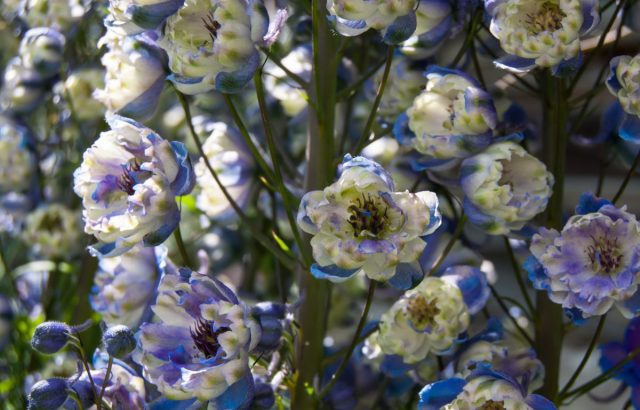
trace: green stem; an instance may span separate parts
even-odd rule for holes
[[[288,191],[284,183],[282,172],[280,168],[280,163],[274,139],[267,109],[261,70],[254,75],[255,88],[263,125],[271,158],[274,168],[276,185],[281,196],[287,217],[296,242],[301,250],[306,269],[312,264],[312,258],[306,247],[303,246],[302,239],[297,224],[296,219],[293,214],[293,205],[291,202],[291,195]]]
[[[183,262],[186,266],[192,270],[194,270],[194,265],[192,264],[187,252],[183,239],[180,228],[179,223],[174,231],[173,235],[177,245],[177,247],[181,255]]]
[[[363,311],[348,349],[335,373],[331,377],[328,383],[324,387],[320,393],[319,398],[326,396],[330,391],[337,381],[347,366],[352,355],[359,342],[363,328],[366,323],[375,292],[377,283],[377,282],[371,279],[369,286],[368,294]]]
[[[111,375],[111,371],[113,363],[113,358],[110,354],[109,356],[107,366],[100,393],[97,403],[101,403],[102,404],[105,391],[109,381],[109,379]]]
[[[586,365],[592,353],[595,348],[600,336],[604,326],[606,318],[606,314],[600,317],[600,319],[597,326],[590,343],[581,361],[571,377],[567,383],[560,392],[558,397],[563,397],[575,383],[582,371]]]
[[[502,299],[502,298],[497,292],[495,288],[491,285],[489,285],[490,290],[494,298],[497,302],[505,314],[513,324],[516,329],[525,340],[532,346],[534,345],[534,342],[530,335],[519,325],[517,321],[510,313],[508,307]]]
[[[352,84],[351,84],[346,88],[338,93],[337,98],[338,102],[344,100],[350,97],[371,77],[386,63],[387,59],[385,58],[375,65],[366,73]]]
[[[382,78],[376,94],[376,97],[370,112],[364,129],[355,147],[352,151],[352,155],[357,155],[366,145],[369,139],[370,135],[377,113],[389,76],[395,50],[395,46],[388,46],[386,62]]]
[[[458,52],[452,61],[448,66],[452,68],[455,68],[473,42],[473,40],[476,34],[478,29],[478,25],[481,21],[484,14],[484,10],[482,8],[478,8],[472,19],[462,45]]]
[[[634,161],[626,175],[620,187],[613,198],[612,203],[615,204],[620,198],[623,194],[628,184],[636,169],[640,162],[640,150],[634,160]]]
[[[535,310],[530,297],[528,293],[527,288],[522,277],[519,265],[516,258],[512,247],[509,241],[508,237],[504,236],[505,247],[507,248],[507,252],[509,256],[517,282],[523,297],[529,313],[534,316]]]
[[[463,213],[458,223],[454,232],[449,241],[446,245],[441,255],[436,263],[435,263],[426,276],[432,276],[442,264],[452,249],[456,242],[461,236],[464,230],[464,227],[468,218]]]
[[[185,114],[189,130],[201,157],[210,173],[218,185],[227,200],[241,220],[242,220],[258,242],[267,249],[274,253],[288,269],[293,269],[296,261],[288,254],[283,251],[259,230],[254,225],[231,196],[226,188],[213,168],[208,158],[204,152],[200,139],[194,127],[189,105],[184,95],[175,88],[176,94]]]
[[[75,344],[74,344],[80,355],[81,361],[84,366],[94,394],[94,397],[98,397],[96,385],[91,374],[91,370],[88,363],[85,352],[83,344],[79,334],[77,332],[74,336]],[[101,410],[101,402],[96,402],[97,410]]]
[[[275,56],[267,47],[260,48],[270,60],[274,62],[277,66],[285,72],[289,78],[296,82],[299,86],[305,90],[307,90],[309,86],[308,82],[301,77],[294,73],[290,70],[282,63],[280,59]]]

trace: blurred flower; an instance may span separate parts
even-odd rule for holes
[[[81,231],[79,221],[79,215],[75,212],[60,204],[47,204],[38,208],[27,216],[25,222],[25,228],[22,234],[23,240],[32,247],[33,251],[37,254],[52,259],[67,258],[76,252],[78,243],[81,237]]]
[[[84,154],[82,164],[74,173],[74,191],[83,199],[85,232],[94,235],[100,242],[93,249],[103,255],[116,256],[125,252],[140,242],[149,247],[159,245],[171,234],[179,222],[180,213],[174,197],[188,194],[194,186],[193,169],[185,147],[182,143],[166,141],[153,131],[134,121],[120,116],[110,116],[106,119],[112,130],[103,133]]]
[[[270,302],[262,302],[257,304],[251,309],[251,313],[255,320],[259,323],[261,331],[261,336],[259,342],[254,351],[261,353],[270,353],[274,351],[280,346],[281,338],[283,334],[283,320],[285,317],[286,309],[284,305]]]
[[[106,17],[105,24],[109,29],[119,31],[125,34],[137,34],[147,30],[154,30],[160,27],[166,18],[177,12],[183,5],[186,0],[110,0],[109,15]]]
[[[542,228],[533,236],[530,249],[533,255],[524,263],[535,288],[539,290],[546,290],[551,300],[562,305],[578,321],[582,318],[602,315],[608,312],[614,304],[626,318],[631,318],[640,312],[640,295],[637,290],[640,279],[640,225],[635,216],[626,211],[626,207],[618,208],[606,200],[596,198],[589,194],[583,194],[574,216],[567,221],[561,232],[551,229]]]
[[[104,399],[110,404],[112,409],[142,410],[146,408],[145,404],[145,384],[144,379],[140,377],[126,364],[116,359],[113,363],[109,379],[104,389]],[[106,375],[106,368],[103,366],[98,367],[91,372],[92,377],[98,391],[101,391]],[[87,373],[83,372],[78,381],[89,382]]]
[[[20,44],[19,53],[23,67],[28,70],[32,70],[38,73],[43,79],[47,79],[59,75],[62,63],[65,43],[65,37],[59,32],[53,29],[41,27],[28,30],[25,34]]]
[[[553,67],[557,73],[561,64],[573,65],[579,63],[580,55],[580,39],[593,29],[599,23],[599,2],[595,0],[484,0],[486,9],[492,18],[490,28],[491,32],[500,42],[501,47],[508,55],[495,61],[497,67],[516,72],[525,72],[537,67]]]
[[[42,103],[46,89],[42,79],[33,69],[29,70],[24,67],[20,58],[16,57],[9,61],[4,71],[4,76],[0,93],[0,108],[6,111],[20,114],[29,112],[33,110]]]
[[[483,152],[465,160],[460,171],[460,183],[465,195],[464,208],[469,220],[491,234],[498,235],[521,229],[530,220],[545,209],[552,192],[553,176],[547,170],[544,164],[514,142],[501,142],[491,146]]]
[[[32,137],[28,129],[11,118],[4,115],[0,115],[0,193],[13,192],[23,192],[32,186],[37,164],[36,159],[31,148]]]
[[[467,157],[487,147],[491,142],[497,121],[495,108],[491,96],[472,78],[463,72],[435,66],[431,66],[426,72],[427,82],[425,90],[415,98],[412,105],[403,116],[399,117],[394,129],[394,134],[401,144],[410,146],[440,163],[444,160]]]
[[[535,394],[530,394],[514,379],[508,375],[494,370],[488,366],[480,364],[467,379],[451,378],[439,381],[425,386],[420,393],[419,410],[435,410],[444,409],[448,410],[481,409],[556,410],[554,404],[542,396]]]
[[[293,117],[302,111],[307,105],[308,97],[305,90],[288,77],[287,73],[270,60],[265,65],[265,73],[269,73],[264,78],[264,84],[270,95],[276,99],[281,103],[286,114]],[[311,48],[307,45],[300,45],[295,48],[284,57],[281,62],[289,71],[297,75],[306,81],[310,80],[312,65],[312,55]]]
[[[106,45],[108,51],[103,56],[101,61],[105,69],[104,89],[97,89],[94,94],[96,98],[104,104],[108,112],[139,119],[143,119],[153,114],[159,101],[160,95],[163,89],[166,75],[165,71],[166,57],[156,44],[151,34],[142,34],[135,36],[123,36],[108,30],[104,37],[100,40],[99,45]]]
[[[624,139],[636,143],[640,141],[640,54],[634,57],[626,56],[618,56],[612,59],[610,63],[610,74],[606,82],[607,87],[612,94],[617,97],[620,104],[625,114],[617,133]]]
[[[254,179],[256,167],[255,160],[241,135],[237,129],[222,122],[215,122],[203,120],[195,127],[198,133],[206,137],[203,146],[203,150],[210,164],[233,199],[241,207],[246,206],[254,186]],[[197,207],[204,212],[211,218],[225,220],[234,219],[236,214],[208,169],[202,157],[194,167],[199,192],[197,198]]]
[[[629,321],[625,331],[624,339],[621,343],[617,341],[605,343],[600,346],[601,356],[599,363],[602,372],[607,372],[634,352],[640,348],[640,318],[634,318]],[[640,375],[638,371],[640,364],[640,359],[637,355],[616,372],[614,378],[620,380],[627,386],[631,388],[631,399],[634,409],[640,408]]]
[[[92,307],[97,312],[101,314],[103,320],[109,325],[122,324],[136,329],[153,300],[157,279],[164,271],[165,265],[166,247],[145,248],[138,246],[119,256],[111,258],[101,258],[90,298]]]
[[[356,36],[372,29],[380,31],[385,42],[391,44],[397,44],[409,38],[416,31],[416,0],[410,0],[401,1],[395,0],[378,0],[374,1],[360,0],[329,0],[326,5],[338,32],[345,36]]]
[[[464,302],[461,290],[453,284],[440,278],[427,277],[415,288],[406,292],[386,313],[382,315],[377,336],[377,341],[384,353],[388,355],[400,355],[405,363],[410,364],[416,363],[426,358],[429,353],[444,354],[448,352],[469,325],[469,314],[467,306]]]
[[[86,10],[82,0],[25,0],[21,6],[20,14],[30,27],[51,27],[63,31],[70,30],[84,15]]]
[[[378,115],[391,122],[394,122],[397,116],[409,108],[414,100],[421,92],[425,85],[426,81],[422,71],[416,68],[411,66],[411,61],[406,58],[398,57],[394,59],[384,93],[382,97],[378,111]],[[373,82],[377,89],[382,79],[384,69],[382,68],[375,74]]]
[[[333,184],[322,190],[308,192],[302,199],[297,218],[299,226],[306,232],[313,235],[311,242],[316,263],[310,268],[314,276],[335,281],[344,281],[362,270],[370,279],[385,281],[393,277],[397,271],[420,270],[416,262],[426,243],[421,237],[431,233],[441,224],[436,194],[427,191],[416,193],[394,192],[394,183],[390,176],[379,164],[363,157],[352,158],[348,153],[344,158],[339,179]]]
[[[179,400],[194,398],[203,401],[211,400],[211,405],[224,402],[237,404],[237,408],[249,403],[253,395],[253,380],[249,367],[249,353],[260,341],[260,327],[250,315],[250,310],[239,300],[232,290],[216,279],[182,268],[175,274],[166,274],[160,282],[157,301],[152,309],[161,321],[143,324],[139,333],[139,349],[134,354],[134,360],[143,366],[147,380],[156,385],[161,393],[170,399]]]
[[[104,79],[105,75],[104,70],[96,68],[85,68],[72,72],[60,86],[57,90],[61,97],[68,102],[73,118],[80,121],[95,120],[104,116],[105,109],[103,104],[98,100],[93,97],[94,92],[104,86]]]
[[[168,18],[159,43],[169,56],[169,67],[173,74],[169,78],[181,92],[192,95],[214,90],[227,93],[239,92],[250,80],[261,61],[256,47],[273,43],[286,19],[287,14],[285,10],[278,10],[275,16],[269,16],[262,0],[186,0],[184,6],[175,14]]]

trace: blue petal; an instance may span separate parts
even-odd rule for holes
[[[250,371],[246,369],[247,370],[243,378],[233,384],[220,396],[210,402],[209,409],[213,403],[215,409],[220,410],[232,410],[248,408],[254,394],[254,381]]]
[[[424,276],[424,273],[419,263],[415,262],[413,263],[401,263],[396,266],[396,273],[389,279],[387,283],[399,290],[407,290],[413,288],[421,281]]]
[[[600,145],[608,139],[614,136],[617,136],[619,127],[626,115],[617,99],[605,110],[602,112],[598,134],[594,137],[586,137],[578,134],[571,137],[572,142],[578,145],[589,147]]]
[[[587,34],[597,26],[600,20],[599,6],[599,2],[596,0],[582,0],[581,3],[582,3],[583,23],[580,29],[580,35],[583,36]]]
[[[580,326],[586,323],[587,319],[584,317],[583,313],[580,309],[573,307],[575,308],[564,308],[563,310],[565,315],[576,325]]]
[[[333,282],[341,282],[346,280],[354,276],[361,268],[351,269],[342,269],[335,265],[321,266],[317,264],[312,264],[310,270],[311,274],[318,279],[327,279]]]
[[[438,76],[454,75],[462,77],[468,81],[473,84],[474,87],[481,89],[483,88],[481,84],[473,77],[467,73],[463,71],[451,68],[444,67],[435,65],[431,65],[425,70],[424,75],[428,77],[431,74],[440,75]]]
[[[606,205],[611,205],[610,201],[604,198],[600,198],[590,193],[583,193],[580,197],[579,202],[575,209],[575,215],[583,215],[596,212],[602,207]]]
[[[444,19],[436,26],[430,30],[424,33],[420,34],[418,38],[419,40],[418,44],[419,44],[421,48],[431,48],[435,47],[445,40],[445,39],[450,32],[452,27],[453,21],[453,17],[449,15]]]
[[[234,72],[222,72],[217,75],[215,81],[215,89],[220,92],[227,93],[239,93],[252,78],[260,63],[260,57],[258,52],[255,49],[242,68]]]
[[[174,150],[179,167],[179,171],[171,185],[172,190],[176,196],[188,195],[192,190],[196,181],[193,167],[186,147],[182,142],[172,141],[171,144]]]
[[[545,272],[544,268],[534,256],[529,256],[525,261],[523,265],[528,274],[528,278],[531,282],[533,286],[536,290],[543,290],[550,291],[550,281],[548,277]]]
[[[383,31],[383,40],[385,43],[393,45],[398,44],[408,39],[415,32],[417,24],[416,13],[412,10],[409,14],[396,18],[396,20]]]
[[[640,347],[640,318],[637,317],[629,321],[625,334],[624,341],[625,339],[625,345],[628,351],[632,351]]]
[[[623,140],[628,141],[634,143],[640,143],[640,118],[636,116],[627,114],[625,117],[619,130],[619,135]]]
[[[162,22],[168,17],[177,12],[181,8],[184,3],[184,0],[169,0],[162,2],[153,4],[138,6],[133,6],[132,15],[132,21],[139,27],[149,30],[153,30],[159,27]]]
[[[150,87],[141,94],[118,111],[116,113],[122,116],[135,118],[141,120],[148,118],[153,114],[159,101],[159,98],[164,88],[165,78],[160,76]]]
[[[402,356],[396,355],[385,355],[382,362],[380,366],[380,371],[386,375],[390,377],[395,378],[405,375],[415,367],[404,362]]]
[[[566,77],[571,75],[575,73],[579,68],[582,64],[583,60],[583,56],[581,52],[579,52],[578,55],[568,60],[564,60],[557,65],[552,68],[552,74],[556,77]]]
[[[556,410],[556,406],[550,401],[544,397],[536,394],[531,394],[526,397],[526,402],[532,410]]]
[[[462,392],[464,387],[467,383],[464,379],[458,378],[451,378],[446,380],[435,382],[424,387],[419,393],[420,399],[418,406],[418,410],[438,410],[445,405],[452,401]]]
[[[600,346],[601,356],[598,364],[603,372],[607,372],[620,362],[626,358],[629,352],[621,342],[610,342]],[[627,363],[615,374],[614,378],[622,381],[626,384],[633,386],[640,385],[640,378],[636,371],[633,363]]]
[[[200,407],[202,404],[195,399],[183,400],[179,401],[175,400],[171,400],[166,398],[160,398],[148,404],[148,410],[187,410],[196,409]]]
[[[164,224],[157,230],[153,232],[146,234],[143,238],[143,242],[144,246],[156,246],[161,244],[171,235],[178,225],[180,220],[180,213],[176,205],[174,212],[172,212],[168,215],[164,217],[165,219]]]
[[[469,112],[479,111],[487,125],[492,129],[496,127],[497,121],[497,113],[491,95],[482,89],[474,87],[465,89],[464,94],[465,110]]]
[[[512,55],[508,55],[494,61],[497,68],[504,69],[512,72],[519,73],[525,73],[532,70],[536,67],[535,60],[533,59],[528,59]]]
[[[618,56],[613,58],[610,62],[610,72],[608,78],[607,76],[606,84],[610,91],[615,95],[622,87],[617,77],[617,69],[620,62],[623,56]]]
[[[479,269],[469,266],[453,266],[446,269],[442,277],[450,279],[460,288],[464,300],[467,305],[470,314],[477,314],[486,304],[490,295],[490,291],[485,273]]]
[[[339,167],[339,173],[341,174],[351,167],[359,167],[364,168],[368,171],[373,173],[382,179],[387,186],[389,191],[394,191],[395,189],[393,179],[391,176],[381,165],[374,161],[365,157],[361,156],[352,157],[350,154],[346,154],[343,158],[343,160]]]
[[[409,128],[409,119],[407,114],[404,112],[399,115],[393,127],[393,134],[399,144],[406,146],[411,146],[412,141],[416,136],[414,132]]]

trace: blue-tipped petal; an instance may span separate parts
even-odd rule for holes
[[[118,115],[135,118],[139,120],[143,120],[151,116],[155,111],[161,94],[164,88],[165,78],[160,77],[144,92],[119,110],[117,112]]]
[[[193,167],[186,147],[182,142],[172,141],[171,144],[174,150],[179,167],[179,171],[171,185],[171,188],[175,196],[180,196],[189,194],[192,191],[196,181]]]
[[[568,60],[564,60],[557,65],[552,68],[552,72],[553,76],[558,77],[567,77],[574,74],[579,68],[582,64],[583,60],[583,56],[580,51],[577,56],[572,58]]]
[[[234,410],[247,408],[253,398],[254,392],[254,381],[251,372],[247,371],[242,379],[239,380],[232,385],[220,396],[210,401],[208,409],[215,410]]]
[[[511,72],[518,73],[525,73],[530,71],[536,67],[535,59],[528,59],[512,55],[508,55],[493,61],[497,68],[506,70]]]
[[[485,273],[479,269],[469,266],[453,266],[446,269],[442,278],[455,284],[461,291],[465,302],[468,308],[470,314],[477,314],[486,304],[490,295],[490,290]]]
[[[624,119],[619,129],[619,135],[623,140],[628,141],[632,143],[640,143],[640,118],[636,116],[627,114]]]
[[[429,65],[423,74],[427,77],[432,74],[440,76],[453,75],[461,77],[465,79],[471,83],[475,87],[481,89],[483,88],[481,84],[473,77],[467,73],[461,70],[435,65]]]
[[[396,355],[385,355],[381,364],[380,367],[381,372],[390,377],[395,378],[400,377],[405,375],[415,367],[411,365],[404,363],[402,356]]]
[[[396,20],[383,31],[383,41],[387,44],[393,45],[398,44],[408,39],[415,32],[417,24],[417,20],[415,12],[412,10],[409,14],[396,18]]]
[[[146,234],[143,238],[143,242],[144,246],[156,246],[161,244],[171,235],[178,225],[180,220],[180,212],[174,202],[175,210],[171,214],[167,216],[164,224],[157,230],[153,232]]]
[[[480,88],[474,88],[465,89],[464,94],[465,110],[469,112],[479,111],[481,115],[488,126],[491,129],[495,128],[497,123],[497,115],[493,100],[489,93]]]
[[[599,4],[598,0],[581,0],[582,9],[583,17],[583,23],[580,29],[580,35],[583,36],[587,34],[591,31],[597,26],[600,21]]]
[[[440,408],[454,400],[462,391],[467,382],[463,379],[459,378],[451,378],[446,380],[435,382],[424,387],[419,394],[420,399],[418,405],[418,410],[439,410]]]
[[[544,268],[534,256],[529,256],[523,265],[528,274],[528,278],[531,282],[533,286],[536,290],[541,290],[550,291],[550,282],[549,278],[545,273]]]
[[[611,205],[610,201],[604,198],[597,197],[591,193],[583,193],[580,197],[579,202],[575,209],[575,215],[583,215],[596,212],[602,207],[606,205]]]
[[[556,410],[556,406],[550,401],[544,397],[536,394],[531,394],[526,397],[526,402],[532,410]]]
[[[242,68],[234,72],[221,72],[216,76],[215,83],[215,89],[220,92],[225,93],[239,93],[252,78],[260,63],[260,57],[258,51],[255,49]]]
[[[390,278],[387,283],[399,290],[407,290],[413,288],[421,281],[424,276],[424,272],[418,262],[412,263],[401,263],[396,266],[396,274]]]
[[[185,400],[172,400],[165,398],[160,398],[148,404],[148,410],[190,410],[199,409],[201,406],[203,404],[195,399]]]
[[[616,93],[623,88],[617,77],[617,69],[620,62],[625,56],[615,56],[610,62],[610,70],[609,75],[605,83],[606,85],[613,94],[618,94]]]
[[[321,266],[317,264],[312,264],[310,270],[311,274],[317,279],[327,279],[333,282],[341,282],[351,278],[360,270],[360,268],[352,269],[342,269],[335,265]]]
[[[413,140],[416,136],[414,132],[409,128],[409,119],[407,114],[404,112],[399,115],[394,124],[392,130],[393,134],[396,139],[401,145],[410,146]]]

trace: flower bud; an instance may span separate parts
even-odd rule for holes
[[[261,334],[260,341],[254,350],[261,352],[268,352],[276,350],[278,348],[283,331],[282,319],[284,319],[285,313],[285,305],[268,302],[262,302],[253,307],[252,312],[253,317],[258,321],[261,329]]]
[[[107,329],[103,334],[103,342],[107,351],[110,356],[121,359],[127,356],[136,346],[136,341],[133,333],[127,326],[121,325],[116,325]]]
[[[27,410],[46,410],[57,409],[61,407],[67,399],[69,394],[69,388],[68,383],[65,379],[59,378],[50,378],[52,379],[41,380],[34,384],[29,394]]]
[[[90,409],[96,402],[95,392],[90,382],[81,379],[76,381],[71,384],[70,388],[75,394],[80,401],[82,405],[82,409],[77,410]],[[71,404],[73,405],[72,409],[77,409],[77,404],[74,399]],[[64,407],[67,408],[68,404]]]
[[[72,335],[72,330],[70,326],[65,323],[59,322],[51,321],[49,322],[44,322],[36,327],[31,343],[32,347],[38,352],[46,354],[53,354],[59,351],[68,344]]]
[[[251,408],[256,409],[270,409],[274,407],[275,401],[275,397],[274,392],[270,384],[265,382],[261,377],[256,377],[254,380],[254,395],[253,400],[251,404]]]

